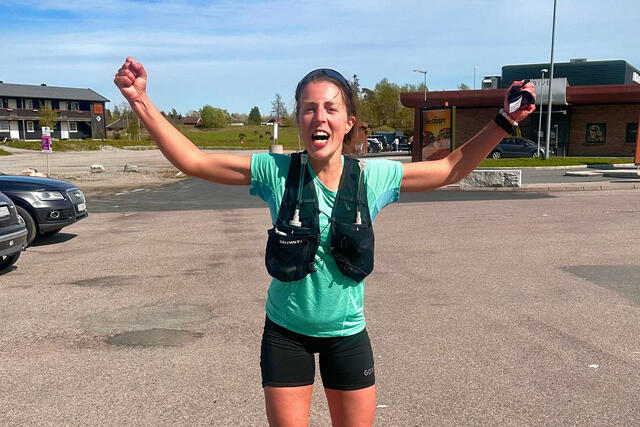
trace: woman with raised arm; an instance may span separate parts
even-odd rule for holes
[[[373,269],[373,219],[383,207],[397,200],[400,192],[426,191],[459,181],[476,167],[515,124],[533,111],[535,105],[526,103],[509,113],[503,111],[466,143],[441,160],[406,164],[384,159],[360,161],[342,155],[343,143],[348,142],[356,122],[355,99],[349,82],[337,71],[326,69],[313,70],[298,83],[295,96],[297,121],[306,152],[286,155],[264,153],[247,156],[204,153],[171,125],[150,101],[146,94],[147,75],[142,65],[129,56],[113,80],[166,157],[184,173],[223,184],[250,185],[250,194],[260,197],[269,205],[274,226],[268,234],[265,264],[272,278],[268,293],[260,362],[268,422],[272,426],[307,426],[315,371],[315,353],[319,354],[320,373],[334,426],[372,426],[375,412],[375,375],[373,354],[365,325],[363,310],[364,279]],[[533,84],[525,82],[514,82],[515,87],[534,96]]]

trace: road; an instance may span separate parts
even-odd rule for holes
[[[544,193],[521,193],[440,191],[408,198],[385,209],[376,220],[376,269],[367,282],[365,309],[376,360],[377,398],[376,426],[474,425],[636,425],[640,411],[640,290],[637,279],[640,275],[640,201],[635,190]],[[265,425],[259,368],[259,347],[268,279],[263,263],[269,210],[258,200],[247,196],[247,187],[223,187],[186,179],[175,184],[89,199],[90,217],[27,249],[12,271],[0,276],[0,408],[0,425],[194,425],[239,426]],[[328,426],[330,418],[320,386],[314,390],[311,426]]]

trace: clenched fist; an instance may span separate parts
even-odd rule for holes
[[[115,75],[114,81],[115,85],[119,88],[122,94],[129,103],[132,104],[141,97],[146,94],[147,75],[142,64],[138,62],[132,57],[127,57],[125,62]]]

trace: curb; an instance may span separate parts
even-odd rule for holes
[[[440,188],[437,190],[448,191],[498,192],[560,192],[583,191],[625,190],[633,190],[640,189],[640,182],[636,183],[615,183],[610,182],[606,183],[583,183],[565,184],[561,183],[555,184],[525,184],[521,187],[479,187],[461,186],[456,184]]]

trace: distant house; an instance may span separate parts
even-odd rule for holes
[[[0,139],[5,137],[16,140],[40,140],[42,135],[41,128],[39,123],[40,115],[39,109],[43,106],[48,106],[57,113],[56,129],[52,129],[52,137],[59,139],[80,138],[106,139],[105,103],[109,100],[90,89],[47,86],[46,84],[38,85],[11,84],[0,81]]]
[[[127,128],[127,124],[126,117],[121,117],[110,124],[108,124],[106,128],[108,132],[111,131],[117,132]]]
[[[202,126],[203,124],[202,119],[199,117],[185,117],[180,120],[180,124],[188,126],[195,126],[193,127]]]
[[[278,123],[278,125],[283,125],[283,121],[284,122],[282,118],[270,118],[265,122],[261,122],[261,125],[266,125],[271,126],[275,124],[273,123]]]

